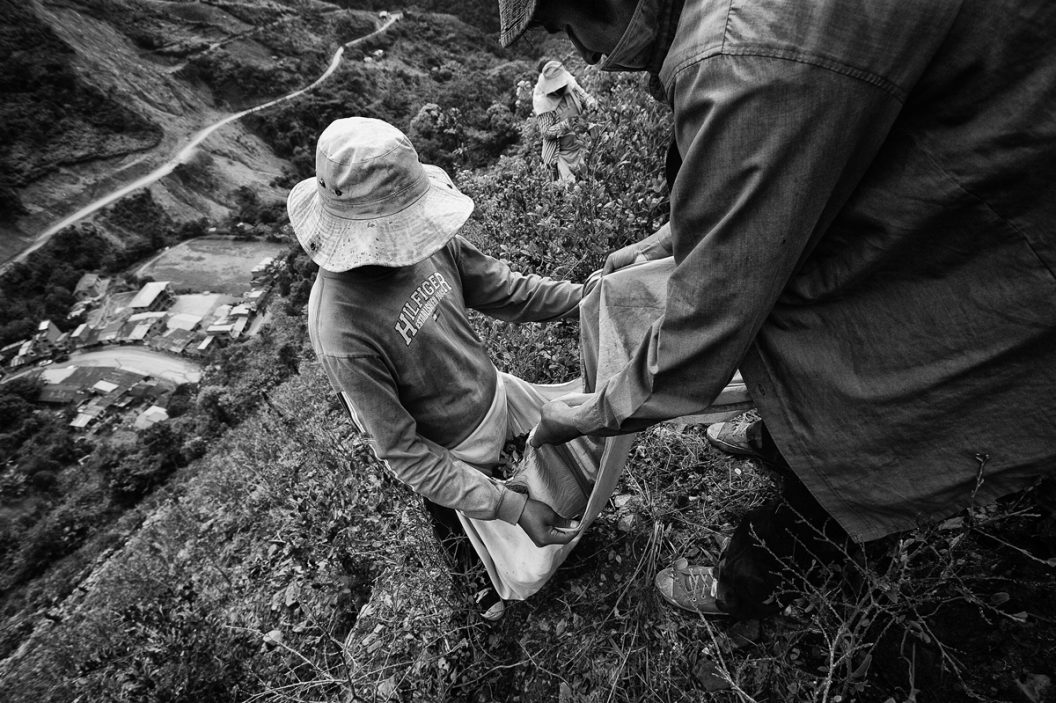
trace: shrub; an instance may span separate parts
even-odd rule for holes
[[[56,508],[28,529],[18,551],[14,557],[12,568],[2,583],[6,587],[22,584],[40,576],[58,560],[72,553],[82,545],[91,532],[103,522],[107,504],[96,492],[89,490]]]
[[[123,454],[118,461],[108,464],[105,471],[109,489],[117,502],[127,506],[137,502],[161,484],[179,468],[187,464],[182,451],[183,438],[174,428],[173,422],[158,422],[138,434],[138,449]]]
[[[668,217],[668,200],[661,168],[667,144],[666,109],[658,104],[643,103],[635,81],[625,76],[613,76],[582,70],[583,86],[599,99],[599,108],[593,117],[600,126],[599,136],[591,141],[586,160],[586,173],[573,185],[552,181],[538,161],[538,143],[522,143],[519,149],[484,172],[459,174],[459,185],[476,203],[475,219],[480,245],[487,251],[510,261],[515,269],[543,273],[580,280],[601,265],[607,252],[653,233]]]

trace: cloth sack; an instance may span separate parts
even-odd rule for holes
[[[630,435],[603,439],[582,437],[560,446],[526,447],[526,453],[517,472],[517,480],[525,482],[530,496],[549,505],[565,517],[582,519],[579,534],[570,544],[536,547],[521,527],[498,520],[480,520],[458,513],[458,517],[472,545],[481,559],[498,594],[505,600],[522,600],[537,592],[549,579],[565,559],[612,492],[633,440]],[[451,451],[456,458],[477,465],[494,464],[506,439],[530,432],[539,420],[542,405],[569,393],[583,391],[580,379],[557,385],[532,384],[509,374],[500,373],[496,402],[476,431]],[[595,500],[596,508],[590,515],[590,499],[597,490],[597,475],[605,469],[612,482],[603,499]]]
[[[536,547],[520,527],[497,520],[478,520],[457,514],[500,597],[508,601],[528,598],[546,584],[606,504],[616,487],[636,435],[623,435],[604,438],[582,437],[562,445],[545,445],[537,449],[528,446],[516,476],[527,483],[529,496],[550,505],[560,516],[579,519],[578,535],[570,544]],[[495,399],[484,421],[463,443],[451,450],[455,457],[474,465],[495,465],[505,440],[528,432],[539,423],[542,405],[567,394],[592,390],[596,383],[621,369],[647,330],[663,312],[667,280],[674,265],[670,258],[629,267],[603,277],[584,299],[580,313],[584,378],[557,385],[534,384],[501,372]],[[736,376],[706,412],[685,420],[715,422],[735,416],[752,406],[743,382]]]
[[[585,387],[590,392],[610,377],[622,370],[654,323],[664,314],[667,298],[667,282],[675,268],[674,258],[670,257],[633,264],[604,276],[597,272],[588,279],[587,286],[597,280],[580,305],[581,351]],[[709,407],[697,414],[679,419],[686,424],[709,424],[730,419],[754,407],[746,385],[738,370],[730,379],[720,394]]]

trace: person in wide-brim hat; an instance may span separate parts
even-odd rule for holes
[[[549,60],[543,66],[537,80],[537,92],[543,95],[549,95],[575,82],[575,80],[571,73],[566,69],[560,61],[554,60]]]
[[[437,533],[462,573],[478,571],[470,549],[478,555],[494,586],[480,604],[485,618],[494,619],[503,613],[503,599],[531,595],[508,572],[499,570],[487,545],[528,542],[532,552],[544,536],[567,542],[574,538],[556,529],[568,524],[548,506],[492,477],[509,431],[505,388],[512,383],[526,383],[498,373],[468,318],[467,306],[508,322],[537,322],[577,315],[583,285],[517,273],[458,234],[474,208],[471,199],[459,192],[443,169],[421,163],[413,145],[399,129],[380,120],[356,117],[335,120],[318,138],[315,177],[297,183],[287,198],[289,217],[300,244],[319,268],[307,305],[307,327],[316,356],[356,426],[368,435],[377,455],[397,477],[423,497]],[[472,547],[459,546],[447,537],[458,530],[475,535]],[[513,537],[503,542],[488,541],[479,536],[487,532]]]
[[[334,120],[317,140],[316,177],[302,181],[293,188],[287,202],[289,218],[300,243],[313,261],[325,270],[339,272],[366,265],[403,266],[423,260],[441,248],[461,228],[473,211],[473,201],[459,191],[441,167],[421,164],[416,151],[402,131],[381,120],[359,117]]]
[[[533,109],[542,143],[541,152],[542,163],[560,180],[574,181],[576,174],[583,170],[585,145],[577,133],[575,126],[578,117],[597,108],[597,101],[580,87],[574,76],[558,60],[548,60],[542,66],[532,95]]]

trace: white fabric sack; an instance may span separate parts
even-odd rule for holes
[[[457,513],[467,535],[482,560],[501,599],[522,600],[537,592],[552,576],[612,496],[636,435],[631,434],[604,438],[582,437],[560,446],[528,447],[517,474],[527,480],[529,496],[548,504],[562,517],[580,519],[577,537],[570,544],[536,547],[520,527],[497,520],[476,520]],[[581,304],[582,353],[585,370],[599,383],[621,369],[654,321],[664,312],[667,280],[674,267],[672,258],[635,265],[604,276]],[[501,372],[495,402],[481,426],[451,453],[468,464],[495,465],[505,440],[529,432],[538,424],[542,405],[561,396],[586,391],[582,378],[560,385],[532,384]],[[738,373],[706,412],[683,420],[689,422],[715,422],[736,416],[753,406]]]

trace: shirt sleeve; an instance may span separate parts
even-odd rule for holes
[[[563,129],[558,126],[558,120],[555,110],[535,114],[534,121],[535,127],[542,141],[541,152],[541,159],[544,165],[551,165],[556,158],[558,149],[558,140],[564,133]]]
[[[647,260],[654,260],[673,255],[673,242],[671,236],[670,223],[665,223],[658,230],[648,237],[638,242],[634,245],[639,254]]]
[[[534,274],[523,274],[512,271],[507,264],[483,253],[461,236],[456,236],[456,255],[463,283],[465,301],[467,306],[507,322],[537,322],[578,317],[578,305],[583,295],[583,285],[565,281],[559,281]]]
[[[322,356],[320,360],[358,428],[370,435],[375,452],[397,478],[419,494],[437,504],[459,510],[470,517],[484,520],[501,519],[512,524],[518,522],[526,500],[524,495],[511,491],[468,464],[453,457],[449,450],[416,434],[416,422],[400,402],[392,376],[380,358],[367,356],[347,357]]]
[[[568,120],[559,120],[555,112],[550,112],[539,115],[539,131],[544,140],[556,141],[571,131],[571,126]]]
[[[673,186],[671,228],[676,266],[668,285],[668,299],[664,315],[653,325],[623,370],[608,379],[577,412],[576,427],[585,434],[613,434],[636,431],[659,421],[699,412],[711,404],[731,377],[793,274],[852,192],[879,149],[901,107],[900,99],[883,87],[846,72],[774,57],[719,55],[683,69],[672,83],[676,136],[684,161]]]

